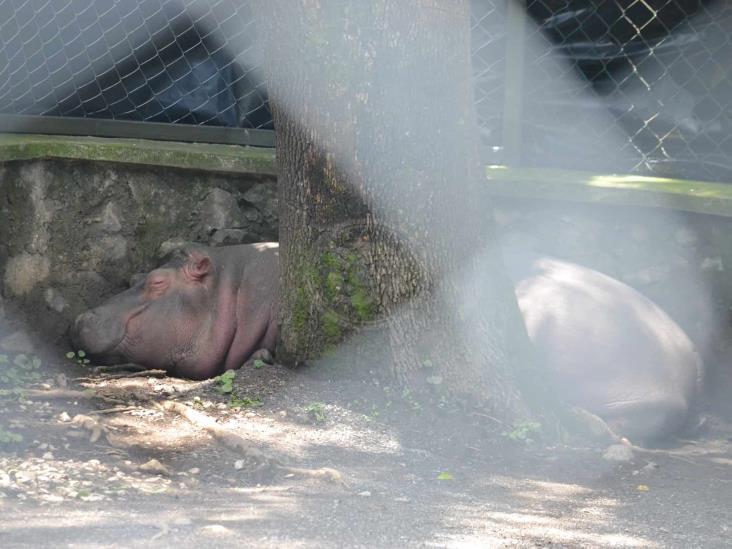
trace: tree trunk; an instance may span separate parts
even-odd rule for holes
[[[539,412],[546,404],[527,336],[510,283],[503,271],[488,199],[481,191],[486,179],[479,158],[470,55],[470,15],[469,0],[370,0],[260,0],[255,2],[275,122],[279,177],[281,268],[281,360],[297,362],[317,357],[342,340],[350,328],[379,318],[388,343],[390,370],[404,384],[413,388],[425,382],[490,402],[495,410],[511,417],[528,415],[518,387]]]

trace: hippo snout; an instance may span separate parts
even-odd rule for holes
[[[92,310],[81,314],[76,319],[70,333],[72,343],[77,350],[83,350],[90,354],[101,358],[110,353],[117,347],[124,337],[125,333],[124,323],[120,320],[96,310]]]

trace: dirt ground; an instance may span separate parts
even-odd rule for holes
[[[707,422],[697,440],[679,441],[656,453],[635,453],[630,462],[604,460],[604,448],[541,445],[531,441],[532,426],[505,426],[482,412],[461,410],[442,398],[416,399],[408,393],[396,393],[372,372],[341,372],[331,368],[290,370],[277,365],[249,364],[230,381],[191,382],[146,374],[133,377],[96,373],[67,359],[43,363],[35,393],[4,390],[0,396],[0,525],[0,547],[650,547],[729,547],[732,542],[732,407],[721,389],[706,411]],[[163,402],[177,402],[186,408],[163,409]],[[273,459],[263,460],[252,454],[258,450]],[[179,414],[192,409],[194,421]],[[339,478],[321,468],[337,469]]]

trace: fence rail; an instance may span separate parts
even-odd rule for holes
[[[732,3],[697,0],[473,0],[472,34],[477,108],[485,159],[487,163],[532,167],[560,167],[732,181]],[[158,138],[273,146],[272,125],[265,86],[257,77],[258,59],[253,20],[245,0],[94,0],[0,0],[0,129]]]

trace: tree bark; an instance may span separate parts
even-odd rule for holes
[[[426,383],[490,403],[496,412],[513,417],[530,415],[518,388],[537,414],[545,413],[550,400],[545,393],[510,283],[504,273],[488,200],[482,189],[486,179],[479,159],[470,52],[470,9],[468,0],[371,0],[257,0],[255,4],[275,125],[279,176],[281,269],[281,359],[295,363],[316,357],[342,340],[350,328],[379,318],[388,344],[388,364],[397,380],[411,388]]]

